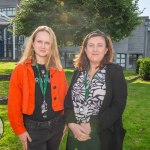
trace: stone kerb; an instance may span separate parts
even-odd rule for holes
[[[0,74],[0,80],[10,80],[10,76],[12,75],[8,74]]]

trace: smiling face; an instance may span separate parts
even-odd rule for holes
[[[90,62],[91,65],[91,63],[96,65],[98,66],[99,65],[101,61],[104,57],[108,50],[108,48],[106,46],[106,42],[104,38],[105,37],[99,36],[94,36],[96,37],[92,37],[88,40],[87,45],[85,49],[85,51]]]
[[[52,38],[50,36],[48,32],[44,31],[39,31],[36,35],[36,36],[33,43],[33,47],[35,52],[35,57],[36,55],[37,62],[41,60],[46,60],[47,56],[49,53],[51,49],[52,42]]]

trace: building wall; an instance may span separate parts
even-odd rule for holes
[[[146,56],[149,57],[150,57],[150,31],[148,31],[148,40],[147,45],[148,43],[147,50]]]
[[[145,28],[144,21],[142,24],[136,27],[136,28],[131,34],[128,39],[129,39],[128,42],[128,49],[129,53],[143,53],[145,48]]]
[[[142,17],[143,21],[140,25],[137,26],[130,36],[118,42],[113,42],[113,46],[115,54],[114,57],[114,61],[115,63],[119,63],[121,65],[126,69],[135,69],[137,59],[143,57],[150,57],[150,21],[149,17]],[[63,64],[65,64],[64,67],[71,67],[73,58],[72,60],[73,53],[75,54],[78,50],[79,52],[79,47],[66,47],[60,50]]]
[[[118,42],[113,42],[113,46],[115,53],[126,53],[128,49],[128,38],[126,38]]]
[[[18,50],[21,49],[22,43],[23,45],[24,37],[18,36],[13,36],[13,33],[9,31],[13,31],[14,24],[8,23],[7,24],[3,22],[2,23],[2,19],[4,19],[8,20],[16,15],[16,10],[17,4],[18,4],[22,1],[20,0],[0,0],[0,12],[5,15],[0,15],[1,19],[0,26],[0,36],[3,38],[0,38],[0,58],[15,59],[19,58],[20,57],[20,53],[22,53]]]
[[[136,27],[128,38],[126,38],[118,42],[113,42],[115,53],[115,57],[114,61],[118,63],[119,62],[124,68],[124,65],[126,69],[135,69],[136,65],[136,61],[138,58],[145,57],[150,57],[150,21],[149,17],[142,17],[141,19],[143,20],[141,24]],[[124,62],[124,56],[126,61],[125,63],[126,65],[122,64],[124,63],[121,64],[121,62]]]
[[[0,0],[0,8],[1,8],[5,7],[3,8],[10,7],[16,7],[16,6],[19,2],[21,0]]]

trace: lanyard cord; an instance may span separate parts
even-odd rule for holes
[[[91,80],[89,84],[88,83],[88,73],[90,69],[89,66],[86,71],[84,79],[85,93],[85,102],[87,100],[89,96],[89,92],[91,88],[91,83],[94,78],[99,70],[96,71]]]
[[[38,77],[40,88],[43,95],[45,101],[45,99],[46,91],[48,83],[48,72],[47,70],[44,78],[44,84],[43,86],[42,76],[41,78],[39,67],[37,63],[36,66],[36,67],[38,71],[39,76]]]

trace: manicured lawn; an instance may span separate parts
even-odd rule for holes
[[[149,143],[150,137],[150,99],[149,101],[150,95],[150,82],[145,82],[140,80],[136,80],[135,82],[129,84],[128,87],[128,97],[127,106],[124,115],[124,120],[125,124],[124,125],[127,130],[127,134],[126,134],[124,146],[124,150],[150,150],[150,141]]]
[[[134,70],[125,70],[124,73],[125,77],[129,77],[137,75],[136,74]]]
[[[149,143],[150,135],[150,108],[149,110],[150,103],[149,99],[150,95],[150,82],[145,82],[138,80],[128,85],[128,97],[127,106],[124,115],[123,119],[124,121],[124,127],[126,128],[127,132],[124,143],[124,150],[150,150],[150,141]],[[4,149],[11,150],[20,150],[20,143],[18,139],[13,133],[11,128],[10,127],[7,117],[7,106],[5,105],[0,105],[0,116],[4,119],[5,125],[5,129],[4,136],[0,141],[0,148],[6,150]],[[60,150],[65,150],[65,145],[66,137],[62,143]]]
[[[124,127],[127,131],[125,138],[124,145],[124,149],[122,150],[150,150],[150,141],[149,143],[150,137],[150,99],[149,101],[150,95],[150,82],[146,82],[139,80],[137,80],[133,82],[128,84],[128,97],[127,104],[124,115],[123,116],[124,123]],[[5,124],[4,132],[4,136],[3,137],[0,141],[0,150],[21,150],[21,144],[17,137],[18,136],[15,136],[10,127],[7,117],[7,105],[0,105],[0,115],[3,119]],[[8,86],[9,82],[7,81],[0,81],[0,91],[0,95],[3,95],[7,94]],[[65,71],[67,78],[68,83],[69,83],[73,73],[73,69],[65,69]],[[134,76],[134,72],[132,71],[125,71],[125,76],[128,77]],[[65,137],[61,144],[60,149],[61,150],[65,150],[66,136]],[[2,86],[1,85],[6,86],[1,90]],[[1,71],[1,67],[0,65],[0,69]],[[1,91],[3,91],[3,94],[2,93]]]
[[[68,84],[69,86],[73,73],[73,69],[65,69],[65,72]]]
[[[139,75],[137,74],[136,74],[134,70],[125,70],[124,73],[126,79],[129,80]]]
[[[7,114],[7,105],[0,105],[0,115],[2,118],[4,122],[4,134],[1,140],[0,141],[0,150],[21,150],[21,145],[20,140],[19,142],[17,135],[16,137],[12,131],[12,127],[11,129],[10,125],[8,121]]]
[[[0,98],[6,96],[7,96],[8,92],[9,81],[0,81]]]
[[[18,62],[0,62],[0,74],[11,74],[12,70],[13,70],[17,63]]]

